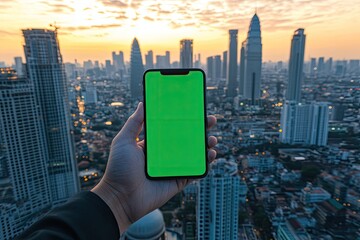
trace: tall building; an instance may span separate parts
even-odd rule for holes
[[[222,78],[225,79],[227,78],[227,70],[228,56],[228,52],[226,51],[224,51],[223,54],[222,70]]]
[[[317,67],[318,73],[323,74],[325,70],[325,62],[324,57],[319,57],[318,61],[318,65]]]
[[[294,33],[291,44],[291,48],[289,64],[289,70],[288,84],[286,96],[287,100],[300,102],[301,98],[301,92],[303,73],[304,54],[305,50],[305,43],[306,37],[304,33],[304,29],[297,29]]]
[[[165,55],[156,55],[156,68],[171,68],[170,59],[170,52],[168,51],[166,51]]]
[[[137,39],[135,37],[134,39],[131,48],[130,69],[130,87],[131,97],[134,98],[138,98],[142,97],[143,93],[142,92],[142,79],[144,71],[144,69],[140,47]]]
[[[239,81],[239,93],[240,95],[244,95],[244,88],[245,70],[245,55],[246,41],[243,41],[242,44],[240,52],[240,65],[239,76],[240,74]]]
[[[214,76],[214,58],[215,57],[211,56],[207,58],[207,78],[213,80]]]
[[[302,104],[295,101],[285,101],[281,114],[281,132],[280,139],[283,143],[296,144],[303,144],[324,146],[327,145],[328,131],[329,111],[327,103],[320,103],[314,102],[310,104]]]
[[[44,125],[48,157],[47,156],[50,187],[52,196],[53,204],[62,203],[79,191],[79,183],[76,163],[74,157],[74,152],[73,137],[70,131],[70,121],[67,90],[67,83],[64,66],[61,55],[56,31],[41,29],[28,29],[23,31],[25,42],[24,49],[26,60],[28,77],[34,85],[36,101],[39,106],[40,112]]]
[[[221,77],[221,57],[220,55],[216,55],[215,57],[214,55],[214,79],[215,77],[218,81]]]
[[[262,56],[262,49],[261,34],[260,21],[256,13],[252,19],[249,28],[248,35],[246,40],[245,51],[245,58],[244,73],[240,73],[244,75],[244,89],[243,94],[246,99],[251,99],[252,104],[255,104],[255,100],[260,99],[261,95],[260,87],[261,83],[261,78]]]
[[[311,58],[310,65],[310,74],[312,77],[315,76],[315,73],[317,69],[316,68],[316,58]]]
[[[235,97],[237,94],[237,67],[238,63],[237,62],[238,42],[238,30],[229,30],[229,49],[228,54],[229,52],[229,58],[227,74],[227,96],[230,97]]]
[[[15,69],[17,73],[18,76],[24,76],[24,72],[22,58],[20,57],[16,57],[14,58],[15,64]]]
[[[24,78],[18,78],[14,71],[10,69],[0,69],[0,175],[0,194],[1,198],[0,209],[0,239],[12,239],[24,229],[25,225],[30,225],[41,213],[50,209],[52,205],[52,198],[50,188],[48,170],[48,154],[43,123],[40,119],[42,119],[36,102],[34,88],[28,79]]]
[[[154,59],[153,55],[153,51],[151,50],[150,49],[147,53],[146,55],[145,53],[145,69],[148,70],[146,69],[150,69],[154,68],[154,64],[153,59]]]
[[[123,52],[121,51],[120,50],[118,54],[115,53],[117,52],[112,52],[112,57],[114,69],[117,73],[118,72],[122,70],[123,71],[125,69],[124,56]]]
[[[240,177],[239,177],[236,163],[223,159],[219,159],[211,163],[211,169],[208,174],[207,177],[199,181],[198,185],[197,212],[197,240],[215,240],[217,239],[230,240],[238,239],[238,215],[240,196]]]
[[[193,40],[191,39],[184,39],[180,41],[180,67],[183,68],[193,68]]]

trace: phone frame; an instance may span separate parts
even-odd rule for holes
[[[208,155],[208,143],[207,120],[207,109],[206,111],[207,106],[206,95],[207,95],[206,90],[206,77],[205,73],[202,69],[198,68],[176,68],[172,69],[149,69],[144,72],[143,77],[143,96],[144,118],[144,122],[143,126],[144,132],[144,139],[145,143],[144,145],[145,165],[145,169],[144,169],[146,177],[151,180],[156,180],[177,179],[195,179],[204,178],[208,173],[209,168]],[[205,155],[205,170],[204,174],[199,175],[185,176],[164,176],[154,177],[149,175],[147,171],[147,142],[146,119],[146,93],[145,86],[146,84],[145,77],[148,72],[159,72],[163,75],[188,75],[190,71],[200,71],[203,76],[203,87],[204,117],[204,125]]]

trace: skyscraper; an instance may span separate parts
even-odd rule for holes
[[[216,55],[215,57],[214,55],[214,78],[218,80],[220,79],[221,75],[221,57],[220,55]]]
[[[310,104],[302,104],[295,101],[285,101],[281,114],[281,132],[280,139],[283,143],[296,144],[304,144],[324,146],[327,145],[329,115],[328,104],[322,102],[320,103],[314,102]]]
[[[150,49],[146,55],[145,53],[145,67],[146,71],[148,69],[150,69],[154,68],[153,55],[153,51],[151,50]]]
[[[245,62],[244,69],[244,73],[239,73],[244,75],[244,87],[243,94],[246,99],[251,99],[252,104],[255,104],[255,100],[258,100],[261,96],[260,86],[261,84],[261,78],[262,56],[262,50],[261,33],[260,22],[256,13],[252,19],[250,24],[245,46],[245,54],[244,58]]]
[[[295,30],[292,40],[291,44],[291,48],[289,64],[289,74],[287,91],[286,96],[287,100],[300,102],[301,98],[301,92],[303,73],[304,54],[305,50],[305,43],[306,37],[304,33],[304,29],[300,29]]]
[[[310,74],[313,78],[315,76],[316,66],[316,58],[311,58],[310,65]]]
[[[144,69],[140,47],[137,39],[135,37],[134,39],[131,48],[130,69],[130,89],[132,98],[140,98],[142,95],[142,78],[144,71]]]
[[[222,78],[225,79],[227,78],[227,72],[228,68],[227,70],[228,56],[228,52],[226,51],[224,51],[223,54],[222,70]]]
[[[240,178],[238,174],[237,163],[223,159],[219,159],[212,163],[211,164],[211,169],[206,178],[202,179],[198,184],[197,213],[197,239],[200,240],[218,240],[217,239],[230,240],[238,239],[238,213],[240,197]]]
[[[238,42],[238,38],[237,33],[238,35],[238,30],[229,30],[229,59],[227,75],[227,96],[230,97],[235,97],[237,94],[237,67],[238,63],[237,62]]]
[[[23,65],[22,58],[20,57],[16,57],[14,58],[15,64],[15,69],[17,73],[18,76],[24,76]]]
[[[43,122],[39,120],[41,116],[37,105],[33,86],[27,78],[18,78],[14,71],[7,69],[5,72],[0,70],[0,146],[2,146],[0,150],[0,195],[2,200],[0,204],[0,239],[12,239],[28,224],[43,212],[51,209],[52,199],[50,190],[48,170],[47,168],[48,160],[48,154],[44,129]]]
[[[214,58],[215,57],[211,56],[207,58],[207,78],[213,80],[214,76]]]
[[[50,188],[52,196],[53,204],[63,203],[70,197],[79,191],[79,183],[76,163],[74,157],[74,147],[72,137],[70,130],[70,120],[68,103],[67,86],[64,66],[61,55],[56,31],[41,29],[28,29],[23,31],[25,42],[24,49],[26,60],[28,77],[34,85],[36,102],[39,106],[40,112],[44,125],[48,157],[47,158],[47,163],[49,175]]]
[[[325,66],[325,58],[323,57],[319,57],[318,62],[318,64],[317,69],[319,74],[324,74]]]
[[[180,41],[180,67],[183,68],[193,68],[193,40],[191,39],[184,39]]]
[[[240,66],[239,75],[240,73],[239,82],[239,93],[240,95],[244,95],[244,88],[245,70],[245,55],[246,41],[243,41],[242,44],[240,52]]]
[[[119,54],[116,54],[116,52],[112,52],[112,57],[114,69],[117,73],[118,72],[122,70],[124,70],[125,66],[124,61],[124,55],[122,51],[119,51]]]

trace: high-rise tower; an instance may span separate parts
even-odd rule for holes
[[[18,78],[12,69],[0,69],[0,180],[0,194],[1,198],[0,207],[0,239],[13,239],[19,232],[35,218],[51,208],[52,202],[47,165],[48,156],[44,128],[39,111],[36,101],[33,86],[27,78]]]
[[[289,74],[287,91],[286,96],[286,100],[301,102],[301,92],[303,73],[304,54],[305,50],[305,43],[306,37],[304,33],[304,29],[297,29],[294,33],[291,44],[291,48],[289,64]]]
[[[137,39],[135,37],[134,39],[131,48],[130,69],[130,85],[131,97],[134,98],[138,98],[142,97],[143,93],[142,92],[142,79],[144,71],[144,69],[141,52],[139,44]]]
[[[237,64],[237,59],[238,53],[237,55],[238,49],[238,30],[234,29],[236,30],[229,30],[229,49],[228,53],[229,57],[228,67],[227,78],[227,96],[230,97],[235,97],[237,94],[237,68],[238,62]]]
[[[211,164],[211,169],[207,177],[201,180],[198,184],[197,213],[197,235],[199,240],[217,240],[215,239],[231,240],[238,239],[238,213],[240,197],[241,181],[239,175],[238,176],[237,163],[223,159],[219,159]]]
[[[228,57],[228,53],[229,52],[225,51],[223,53],[222,69],[222,78],[226,79],[227,77],[227,72],[228,68],[227,70]]]
[[[74,157],[74,145],[72,136],[70,130],[70,121],[66,79],[64,67],[57,37],[57,32],[43,29],[28,29],[23,31],[25,42],[24,48],[28,77],[34,85],[36,101],[39,106],[41,116],[40,119],[43,120],[46,142],[48,153],[48,160],[47,164],[48,168],[50,187],[52,195],[53,204],[61,203],[66,201],[70,197],[79,191],[79,183],[76,163]]]
[[[261,84],[261,77],[262,55],[262,49],[261,34],[260,21],[256,13],[252,19],[249,28],[248,35],[246,41],[244,63],[245,61],[244,69],[244,73],[239,73],[244,75],[244,87],[243,94],[246,99],[251,99],[252,104],[255,104],[255,100],[258,100],[261,96],[260,86]]]
[[[244,87],[245,69],[245,53],[246,41],[243,41],[242,44],[240,52],[240,67],[239,74],[240,72],[239,83],[239,93],[240,95],[244,95]]]
[[[193,40],[191,39],[184,39],[180,41],[180,67],[183,68],[192,68],[193,66]]]

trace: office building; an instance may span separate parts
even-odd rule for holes
[[[224,51],[222,57],[223,55],[222,68],[222,77],[223,79],[227,79],[227,70],[228,56],[228,52],[226,51]]]
[[[237,163],[223,159],[219,159],[212,163],[211,164],[211,168],[206,178],[200,180],[198,184],[197,213],[197,240],[215,240],[217,239],[230,240],[238,239],[238,215],[240,196],[240,179],[237,168]]]
[[[240,61],[239,78],[239,94],[243,96],[244,94],[244,87],[245,69],[245,53],[246,41],[243,41],[242,44],[240,52]]]
[[[146,53],[148,54],[145,54],[145,70],[149,69],[153,69],[154,67],[154,61],[153,52],[154,51],[150,50]]]
[[[222,65],[221,61],[221,57],[220,55],[216,55],[215,57],[214,55],[214,77],[217,81],[218,80],[221,78],[221,69]]]
[[[237,95],[237,69],[238,65],[237,61],[238,43],[238,30],[234,29],[233,30],[229,30],[229,49],[228,53],[229,57],[228,56],[229,62],[228,61],[227,79],[227,97],[236,97]]]
[[[329,75],[330,74],[332,73],[333,59],[331,56],[325,63],[325,73]]]
[[[57,37],[57,32],[44,29],[28,29],[23,31],[25,42],[24,49],[27,66],[27,71],[29,78],[34,85],[36,101],[39,106],[41,117],[43,119],[48,153],[47,163],[49,175],[49,180],[53,203],[54,204],[62,203],[79,191],[79,182],[77,174],[77,168],[74,156],[74,148],[73,137],[70,131],[70,121],[68,101],[67,84],[64,67]]]
[[[15,64],[15,69],[16,71],[18,76],[20,77],[25,75],[24,70],[22,59],[21,57],[16,57],[14,58]]]
[[[252,104],[254,105],[256,100],[259,100],[261,96],[260,86],[261,84],[261,77],[262,55],[262,51],[261,32],[260,21],[256,13],[252,19],[249,28],[248,35],[246,40],[245,51],[245,58],[244,73],[240,73],[244,75],[244,88],[243,95],[245,99],[250,99]]]
[[[125,70],[124,55],[122,51],[119,51],[119,52],[117,55],[116,52],[112,52],[112,58],[114,70],[116,72],[124,71]]]
[[[48,166],[48,153],[44,128],[41,115],[36,101],[34,87],[28,79],[24,78],[19,78],[13,69],[0,69],[0,144],[2,147],[0,150],[0,194],[1,198],[0,209],[0,239],[12,239],[23,230],[25,226],[30,224],[40,216],[44,212],[50,209],[52,205],[52,199],[47,164]],[[60,185],[61,190],[64,190],[64,186]]]
[[[193,68],[193,40],[191,39],[184,39],[180,41],[180,67],[183,68]]]
[[[140,47],[137,39],[135,37],[134,39],[131,48],[130,69],[130,87],[131,97],[135,99],[137,99],[141,98],[143,94],[142,91],[142,79],[144,71],[144,69]]]
[[[166,51],[165,55],[156,55],[156,68],[171,68],[170,59],[170,52],[168,51]]]
[[[311,183],[308,183],[306,187],[301,190],[301,194],[300,199],[304,204],[308,204],[321,202],[331,198],[331,194],[327,192],[327,191],[320,187],[313,187]]]
[[[290,56],[289,65],[289,69],[288,86],[286,96],[287,100],[300,102],[301,98],[301,92],[303,73],[304,54],[305,50],[305,43],[306,37],[304,33],[304,29],[297,29],[294,33],[291,44]]]
[[[297,218],[292,218],[288,219],[284,222],[280,223],[277,229],[276,234],[276,239],[279,240],[311,240],[312,238],[296,219]]]
[[[319,74],[324,74],[325,68],[325,62],[324,57],[319,57],[318,62],[317,70]]]
[[[214,79],[214,58],[215,57],[211,56],[207,58],[207,79],[212,80]]]
[[[314,77],[317,70],[316,65],[316,58],[311,58],[310,63],[310,74],[313,78]]]
[[[281,119],[280,123],[281,127],[280,132],[280,140],[284,143],[295,144],[299,144],[316,145],[323,146],[327,145],[328,132],[329,110],[327,103],[320,103],[314,102],[310,104],[302,104],[295,101],[285,101],[281,114]]]

